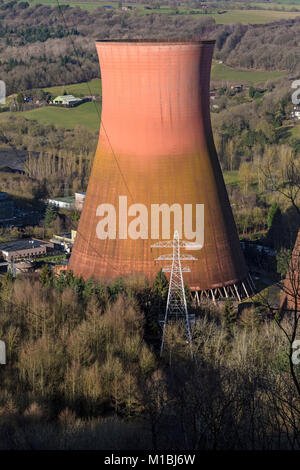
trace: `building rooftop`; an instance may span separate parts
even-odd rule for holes
[[[21,251],[29,249],[38,248],[42,246],[48,245],[50,243],[39,240],[25,239],[21,239],[19,240],[15,240],[10,242],[2,243],[0,245],[0,251],[8,252]]]
[[[55,100],[58,99],[73,100],[73,99],[78,100],[80,100],[80,98],[77,98],[73,95],[59,95],[61,96],[57,96],[55,99]]]
[[[75,203],[75,196],[61,196],[63,197],[59,197],[49,198],[48,201],[57,201],[69,203]]]

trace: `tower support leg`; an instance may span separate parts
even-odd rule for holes
[[[246,288],[244,282],[242,282],[242,285],[247,297],[249,298],[250,297]]]
[[[241,301],[241,298],[237,288],[235,284],[234,283],[234,287],[239,301]]]

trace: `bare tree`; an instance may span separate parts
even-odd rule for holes
[[[300,217],[300,159],[295,159],[293,155],[289,155],[283,165],[274,159],[270,160],[260,168],[265,178],[266,185],[271,191],[279,193],[290,203]]]

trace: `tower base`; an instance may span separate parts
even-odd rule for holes
[[[240,302],[245,298],[249,298],[255,294],[255,286],[251,277],[250,273],[248,273],[247,277],[241,281],[231,284],[210,289],[205,290],[201,290],[197,289],[192,290],[192,295],[195,302],[197,306],[200,306],[202,302],[208,300],[214,303],[218,300],[231,299],[235,299]]]

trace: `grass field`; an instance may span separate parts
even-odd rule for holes
[[[11,114],[16,116],[19,115],[25,118],[47,124],[52,124],[58,127],[63,127],[68,129],[72,129],[79,125],[83,126],[92,131],[98,131],[100,124],[101,104],[93,102],[87,102],[75,108],[69,109],[48,106],[43,108],[35,109],[31,111],[0,114],[0,119],[4,118]]]
[[[215,19],[217,24],[233,24],[237,23],[248,24],[262,24],[270,22],[278,21],[281,19],[285,19],[294,18],[300,16],[300,12],[284,12],[268,10],[230,10],[225,13],[221,14],[212,15]]]
[[[276,4],[280,3],[278,4],[285,4],[283,5],[292,4],[300,4],[300,0],[274,0],[275,5]]]
[[[100,0],[96,1],[94,0],[83,2],[82,1],[58,0],[59,2],[60,5],[69,5],[72,7],[80,7],[80,8],[89,12],[93,11],[94,9],[104,5],[110,5],[116,8],[118,7],[118,1],[110,1]],[[56,7],[58,6],[57,1],[57,0],[29,0],[29,3],[32,4],[38,3],[41,4],[45,4]],[[126,5],[130,5],[130,2],[126,3]]]
[[[101,96],[101,79],[93,79],[92,81],[68,85],[50,87],[48,88],[44,88],[44,90],[50,92],[52,96],[57,97],[55,96],[61,95],[65,92],[68,94],[72,94],[78,97],[82,97],[88,95],[92,95]]]
[[[96,8],[102,5],[117,5],[115,4],[117,3],[108,1],[109,2],[93,1],[82,2],[78,1],[67,1],[59,0],[59,4],[62,5],[69,5],[73,7],[80,7],[80,8],[89,12],[93,11]],[[55,7],[59,6],[57,5],[57,0],[29,0],[30,5],[31,4],[35,4],[36,3],[49,5]]]
[[[259,6],[263,8],[271,8],[269,9],[276,8],[280,8],[291,9],[295,8],[300,7],[300,0],[276,0],[278,1],[266,2],[255,2],[255,1],[250,3],[251,6]]]
[[[294,8],[298,8],[300,11],[300,0],[294,0],[294,2],[293,4],[282,2],[277,2],[279,3],[273,2],[266,2],[268,3],[256,2],[250,3],[250,6],[255,7],[260,7],[266,9],[271,9],[271,10],[275,8],[283,8],[286,10],[290,10]]]
[[[227,66],[223,64],[214,64],[212,67],[212,72],[211,77],[213,80],[236,81],[244,83],[248,82],[253,83],[257,83],[267,81],[267,80],[277,78],[284,75],[284,72],[278,72],[258,71],[238,70]]]

